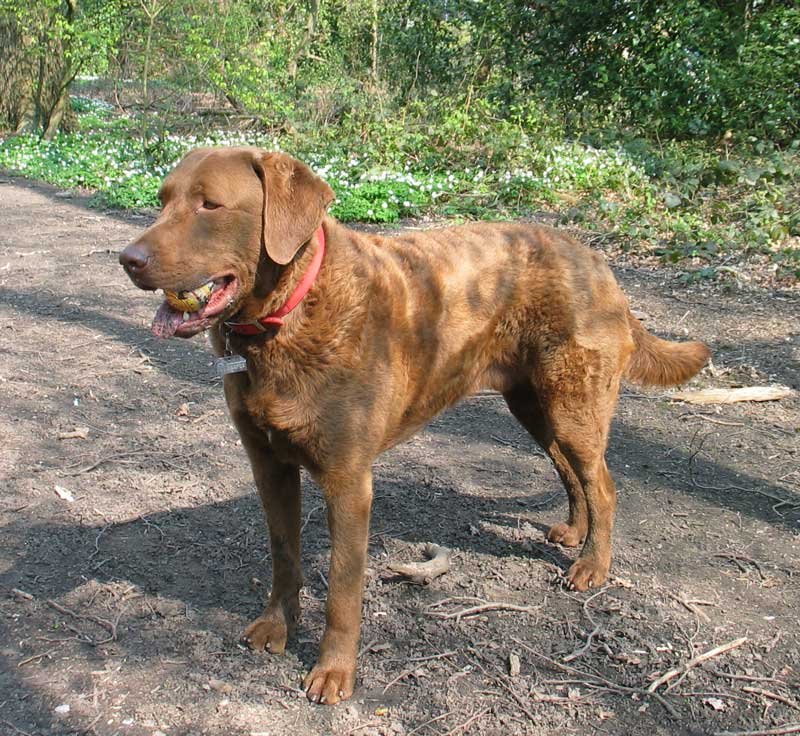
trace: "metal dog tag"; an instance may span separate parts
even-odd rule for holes
[[[215,370],[217,377],[221,378],[228,374],[248,371],[246,359],[242,356],[233,354],[217,358],[214,362]]]

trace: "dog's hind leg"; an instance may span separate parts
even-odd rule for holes
[[[567,492],[569,503],[569,514],[566,522],[559,522],[550,528],[547,535],[548,540],[572,547],[578,546],[586,536],[588,528],[588,513],[586,499],[582,486],[570,464],[557,443],[550,421],[542,409],[538,396],[530,385],[521,384],[504,393],[504,397],[511,412],[549,456]]]
[[[506,398],[512,411],[553,458],[570,498],[570,517],[566,524],[552,527],[548,536],[550,540],[577,543],[582,536],[586,537],[580,556],[567,573],[569,584],[580,590],[601,585],[607,577],[611,561],[611,540],[616,502],[616,489],[605,462],[605,453],[612,416],[618,394],[622,365],[615,355],[571,341],[538,356],[528,387],[508,392]]]
[[[616,504],[616,488],[606,465],[605,456],[611,421],[619,390],[622,362],[612,353],[585,347],[573,342],[545,356],[538,362],[536,386],[556,442],[575,474],[585,497],[588,520],[587,536],[579,557],[567,573],[569,584],[579,590],[601,585],[607,578],[611,562],[611,542]]]

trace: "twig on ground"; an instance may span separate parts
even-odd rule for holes
[[[718,492],[738,491],[747,494],[753,493],[770,499],[777,502],[773,509],[777,514],[777,509],[783,506],[788,506],[792,508],[800,506],[800,502],[779,497],[766,491],[751,487],[747,488],[735,485],[717,486],[701,483],[695,479],[694,468],[694,462],[697,456],[701,451],[704,444],[709,435],[704,435],[701,439],[698,447],[692,453],[688,459],[689,480],[693,487],[703,490],[708,490]],[[692,444],[699,431],[692,437]]]
[[[737,564],[742,572],[746,572],[746,569],[742,565],[738,565],[740,561],[749,563],[756,569],[762,581],[767,579],[767,577],[762,570],[759,563],[755,560],[747,556],[739,554],[723,553],[717,553],[713,555],[713,557],[733,560]]]
[[[669,396],[673,400],[695,404],[726,404],[740,402],[758,402],[778,400],[791,397],[796,394],[792,389],[782,386],[753,386],[728,389],[723,388],[717,389],[708,389],[677,392]]]
[[[785,696],[763,689],[750,686],[744,686],[741,691],[754,694],[780,702],[796,710],[800,710],[800,706],[789,698]]]
[[[524,613],[532,613],[541,610],[541,606],[525,606],[504,602],[484,602],[479,605],[474,606],[449,613],[440,613],[427,610],[426,614],[432,616],[448,620],[455,619],[457,623],[464,617],[476,615],[487,612],[496,611],[514,611]]]
[[[654,698],[670,716],[677,721],[680,717],[670,702],[657,693],[652,693],[642,688],[622,685],[590,672],[586,672],[570,665],[561,663],[537,651],[518,639],[512,637],[512,641],[535,656],[563,671],[573,675],[579,675],[583,678],[590,678],[597,682],[583,679],[579,681],[588,687],[597,687],[598,682],[605,686],[608,690],[625,695],[638,695],[645,698]]]
[[[439,715],[421,724],[417,727],[408,733],[407,736],[413,736],[424,728],[445,718],[453,714],[455,711],[448,711],[444,713]]]
[[[772,682],[782,685],[786,685],[783,681],[775,678],[754,676],[729,673],[723,672],[712,667],[707,667],[703,669],[718,677],[733,680],[740,680],[754,682]]]
[[[308,513],[302,525],[300,530],[301,534],[304,532],[306,527],[310,521],[313,514],[323,508],[322,504],[312,508]]]
[[[369,728],[380,725],[380,722],[376,721],[370,721],[358,725],[344,732],[344,736],[349,736],[350,734],[354,734],[358,731],[364,729]]]
[[[544,507],[552,501],[556,499],[561,497],[562,493],[561,491],[557,491],[534,503],[528,504],[526,502],[525,510],[527,512]],[[518,519],[518,526],[521,520],[522,519]]]
[[[511,684],[506,683],[504,679],[506,677],[500,672],[499,676],[494,678],[497,683],[512,697],[522,711],[533,724],[537,722],[535,715],[529,710],[523,698],[518,695]],[[487,674],[485,670],[483,671]]]
[[[701,610],[695,607],[697,605],[716,605],[708,601],[692,600],[686,600],[675,594],[668,592],[668,596],[683,606],[688,610],[706,622],[710,622],[710,618]]]
[[[679,694],[683,697],[701,697],[708,698],[710,697],[722,699],[737,700],[749,703],[753,702],[745,696],[736,695],[730,692],[708,691],[683,691]]]
[[[715,424],[724,426],[741,427],[745,426],[745,424],[741,422],[729,421],[705,414],[699,413],[686,413],[679,415],[679,419],[700,419]]]
[[[149,530],[151,527],[156,529],[159,533],[162,539],[164,539],[165,535],[163,531],[160,526],[151,521],[144,515],[140,515],[139,519],[144,523],[147,530]]]
[[[750,731],[719,731],[714,733],[714,736],[781,736],[788,734],[800,733],[800,724],[788,724],[784,726],[770,729]]]
[[[403,671],[398,675],[387,683],[383,689],[382,694],[386,694],[387,691],[394,685],[402,680],[406,677],[415,673],[418,668],[414,668],[412,669],[408,669]]]
[[[94,552],[92,552],[87,561],[91,561],[99,552],[99,544],[100,540],[103,535],[107,530],[111,524],[107,524],[101,528],[96,536],[94,544],[95,548]]]
[[[497,442],[509,447],[517,448],[517,445],[513,442],[493,434],[489,436]]]
[[[51,607],[63,614],[79,620],[86,620],[91,621],[107,631],[110,635],[102,640],[95,640],[87,635],[68,626],[73,631],[83,638],[83,640],[93,646],[99,646],[117,639],[117,628],[121,614],[120,612],[114,622],[91,615],[81,615],[49,599],[45,602]]]
[[[202,449],[187,453],[181,453],[169,454],[161,452],[153,452],[145,447],[137,449],[113,453],[103,456],[88,465],[78,467],[80,462],[71,464],[61,471],[62,476],[75,476],[89,472],[104,464],[130,464],[137,461],[137,458],[145,457],[155,462],[159,462],[179,470],[186,470],[188,466],[184,464],[179,465],[170,461],[175,458],[186,460],[201,453]]]
[[[674,683],[667,688],[667,691],[679,683],[689,671],[698,665],[706,661],[739,647],[748,641],[748,637],[741,637],[713,648],[695,657],[677,668],[670,670],[659,677],[651,683],[646,692],[653,693],[662,685],[680,675],[678,682]]]
[[[402,661],[408,663],[417,663],[452,657],[459,653],[455,649],[438,654],[420,657],[408,658],[404,660],[402,659],[388,659],[387,662],[397,662]]]
[[[573,661],[583,655],[590,647],[595,637],[602,630],[602,625],[595,622],[589,612],[588,605],[591,601],[607,592],[608,588],[607,586],[592,595],[583,602],[583,610],[588,620],[593,627],[592,631],[588,635],[584,645],[570,654],[564,657],[562,661],[566,663]]]
[[[450,550],[435,544],[427,544],[422,552],[428,558],[426,562],[399,563],[391,562],[386,566],[389,570],[406,578],[413,583],[420,585],[427,585],[434,579],[448,572],[450,568]]]
[[[49,650],[42,653],[37,654],[27,658],[17,663],[17,667],[20,668],[27,664],[41,659],[50,655],[51,651]]]
[[[679,715],[673,706],[663,697],[659,694],[642,688],[635,688],[621,685],[593,673],[586,672],[574,667],[559,662],[533,649],[522,641],[512,637],[513,641],[530,653],[557,668],[571,674],[577,674],[584,678],[589,678],[606,686],[609,690],[623,694],[632,694],[655,699],[667,712],[673,719],[678,720]],[[585,685],[597,687],[596,683],[585,680],[581,680]]]
[[[480,718],[490,711],[491,711],[491,707],[486,707],[476,713],[463,723],[456,726],[445,734],[445,736],[453,736],[460,731],[469,727],[472,723]]]

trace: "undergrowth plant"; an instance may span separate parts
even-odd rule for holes
[[[642,138],[598,135],[570,141],[562,135],[532,135],[521,114],[516,125],[503,121],[493,125],[480,104],[473,112],[477,120],[462,116],[435,132],[427,118],[407,119],[402,126],[395,121],[350,121],[333,136],[326,130],[316,136],[294,131],[278,135],[217,130],[200,134],[159,129],[142,136],[141,121],[116,113],[108,104],[90,98],[74,98],[78,129],[44,141],[36,136],[10,136],[0,141],[0,168],[60,186],[94,191],[97,205],[122,208],[158,207],[157,191],[163,177],[190,148],[211,145],[254,145],[273,150],[282,149],[303,159],[330,183],[337,195],[331,213],[342,220],[390,224],[406,217],[428,216],[491,219],[528,217],[543,209],[559,212],[562,221],[612,233],[624,248],[654,253],[667,262],[687,265],[690,279],[714,278],[730,259],[759,255],[767,258],[781,277],[800,278],[800,194],[800,142],[781,149],[754,138],[718,149],[696,142],[674,142],[658,147]]]

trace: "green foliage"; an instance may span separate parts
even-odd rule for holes
[[[0,46],[4,50],[0,57],[0,126],[9,126],[20,132],[38,132],[50,138],[59,127],[68,125],[70,121],[66,113],[69,86],[79,71],[93,64],[101,68],[111,49],[118,44],[121,32],[120,4],[124,0],[36,0],[30,2],[18,0],[0,0]]]
[[[441,135],[425,134],[427,122],[421,117],[399,125],[340,126],[335,137],[288,134],[281,137],[221,131],[200,135],[162,131],[156,136],[138,138],[139,121],[115,113],[108,104],[77,97],[72,106],[78,113],[80,131],[46,142],[34,136],[15,136],[0,142],[0,167],[62,186],[96,190],[98,202],[115,207],[156,207],[159,182],[186,150],[203,145],[256,145],[270,149],[283,148],[306,160],[335,190],[337,198],[331,212],[341,220],[391,223],[408,216],[437,215],[487,219],[525,217],[543,208],[558,209],[564,222],[577,222],[587,228],[612,230],[626,248],[650,247],[668,263],[694,264],[690,279],[712,278],[731,253],[760,254],[772,260],[780,275],[797,275],[800,265],[796,240],[800,232],[800,143],[784,151],[759,140],[720,153],[698,143],[673,143],[658,148],[639,137],[617,142],[595,135],[582,142],[559,142],[522,135],[522,127],[487,121],[484,105],[473,107],[474,121],[459,108],[460,124],[470,133],[459,135],[456,128],[448,129],[449,146]],[[501,157],[492,157],[487,146],[472,139],[477,132],[505,150]],[[463,165],[474,159],[481,165]]]
[[[557,210],[562,220],[597,229],[612,229],[624,247],[649,248],[667,260],[690,265],[704,279],[735,250],[769,257],[783,274],[797,270],[796,246],[800,221],[797,138],[800,133],[800,8],[784,0],[679,0],[550,0],[546,3],[521,3],[514,0],[409,0],[381,4],[370,0],[77,0],[0,1],[0,41],[5,23],[32,24],[48,59],[66,59],[69,73],[79,69],[106,77],[93,84],[116,102],[114,111],[86,99],[73,99],[73,135],[61,135],[50,147],[26,136],[0,142],[0,165],[63,185],[91,188],[105,204],[124,207],[153,206],[160,176],[192,145],[242,143],[284,148],[312,163],[338,192],[333,213],[342,219],[390,223],[407,216],[434,215],[489,218],[527,216],[543,208]],[[58,10],[67,21],[49,22]]]
[[[720,3],[698,0],[665,3],[654,0],[555,0],[531,16],[531,42],[525,71],[538,79],[536,83],[559,98],[565,111],[581,126],[589,120],[629,125],[668,137],[717,136],[730,129],[786,141],[800,130],[800,98],[797,81],[800,77],[800,11],[795,4],[777,1]]]

